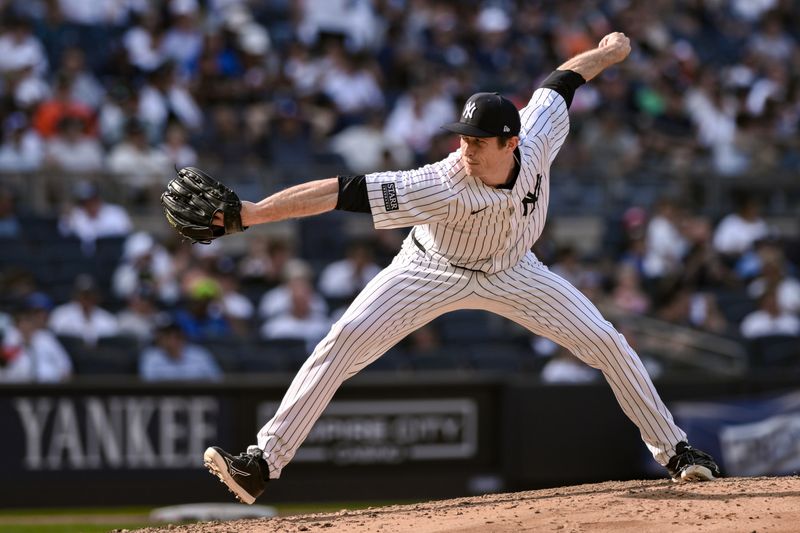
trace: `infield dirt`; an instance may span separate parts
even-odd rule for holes
[[[604,532],[800,532],[800,476],[772,478],[729,478],[707,483],[677,484],[664,480],[609,482],[513,493],[507,493],[360,510],[225,522],[211,522],[142,529],[136,533],[200,533],[325,532],[329,533],[404,532],[424,533],[441,532],[477,533],[490,532],[555,531],[561,533],[595,531]],[[261,498],[268,504],[268,493]]]

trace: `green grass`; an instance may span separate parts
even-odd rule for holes
[[[113,508],[47,508],[25,509],[0,509],[0,533],[106,533],[116,529],[134,530],[149,527],[165,526],[166,524],[148,521],[152,507],[115,507]],[[333,502],[313,503],[279,504],[273,505],[280,516],[288,515],[337,512],[344,509],[353,510],[402,504],[418,503],[418,499],[406,501]],[[36,523],[36,517],[41,517],[45,523]],[[268,501],[263,505],[271,505]],[[85,521],[80,517],[88,517]]]
[[[84,524],[36,524],[14,525],[0,525],[0,533],[106,533],[115,529],[126,529],[133,530],[153,526],[153,524],[145,523],[134,523],[132,524],[94,524],[90,525]]]
[[[11,516],[15,517],[22,516],[28,517],[33,516],[68,515],[130,515],[135,514],[148,515],[153,508],[149,506],[138,506],[134,507],[75,507],[32,508],[16,509],[0,509],[0,517],[6,517]]]

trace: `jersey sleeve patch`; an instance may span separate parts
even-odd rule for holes
[[[399,210],[399,206],[395,184],[393,183],[385,183],[381,185],[384,203],[384,207],[387,212]]]

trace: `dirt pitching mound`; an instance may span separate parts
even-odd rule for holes
[[[593,531],[614,532],[774,532],[800,532],[800,476],[774,478],[729,478],[707,483],[675,484],[668,480],[612,482],[412,504],[332,513],[287,516],[267,519],[201,523],[140,530],[136,533],[191,533],[322,532],[334,533],[377,532],[482,532],[556,531],[560,533]]]

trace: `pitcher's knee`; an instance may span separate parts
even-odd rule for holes
[[[628,355],[622,338],[618,331],[609,323],[603,324],[593,324],[592,328],[583,335],[578,351],[580,352],[579,357],[585,362],[591,366],[597,368],[610,358],[623,357]]]
[[[334,336],[338,339],[351,339],[359,336],[364,337],[370,337],[369,326],[364,319],[352,319],[348,320],[344,319],[340,319],[332,328],[330,334]]]

